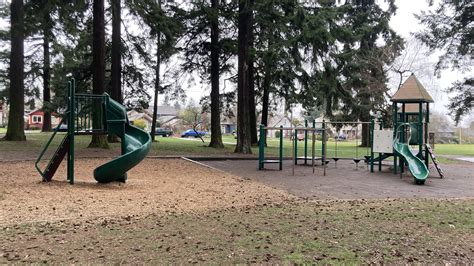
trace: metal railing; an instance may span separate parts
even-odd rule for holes
[[[79,94],[75,94],[75,108],[74,116],[75,134],[103,134],[107,133],[106,112],[105,108],[108,98],[106,95]]]

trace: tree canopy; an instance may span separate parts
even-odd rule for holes
[[[442,51],[436,66],[436,72],[439,76],[441,70],[448,68],[456,69],[467,74],[465,78],[452,84],[446,91],[455,95],[450,100],[448,107],[456,123],[459,123],[463,116],[467,115],[473,109],[474,95],[474,78],[472,68],[474,49],[474,23],[473,19],[474,7],[474,2],[469,0],[442,0],[433,11],[424,11],[417,15],[418,19],[426,28],[415,35],[428,46],[433,51]]]
[[[320,110],[324,116],[336,119],[356,119],[367,120],[371,110],[384,108],[387,97],[387,72],[385,66],[391,63],[403,47],[403,41],[390,27],[388,22],[396,9],[393,0],[386,1],[383,5],[375,1],[348,0],[343,2],[330,0],[312,1],[307,2],[294,0],[185,1],[134,0],[121,2],[120,6],[104,0],[104,77],[102,82],[105,89],[119,84],[127,109],[147,108],[153,95],[165,94],[166,102],[187,93],[183,76],[199,76],[204,87],[211,87],[211,93],[202,96],[203,111],[211,111],[212,123],[213,147],[222,147],[220,124],[221,113],[237,109],[238,127],[238,142],[244,144],[236,151],[249,153],[251,144],[255,144],[257,123],[267,124],[270,111],[277,109],[287,109],[297,103],[307,110]],[[92,93],[95,64],[93,58],[97,36],[93,34],[93,2],[82,0],[67,5],[60,1],[31,1],[25,6],[27,23],[25,45],[30,48],[25,55],[25,76],[30,78],[31,98],[37,101],[48,85],[52,92],[51,99],[44,97],[48,110],[60,112],[65,106],[65,81],[67,73],[72,73],[77,79],[79,92]],[[9,41],[7,32],[1,32],[0,41],[5,44]],[[46,59],[45,47],[49,47],[49,67]],[[121,30],[117,31],[117,17],[121,20]],[[0,57],[7,63],[4,50]],[[162,71],[162,65],[173,66]],[[50,75],[44,75],[44,70],[50,70]],[[0,78],[7,79],[4,70]],[[9,12],[2,12],[1,16],[6,17]],[[460,52],[469,52],[463,47]],[[40,82],[49,78],[49,83]]]

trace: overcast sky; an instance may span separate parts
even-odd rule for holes
[[[398,8],[397,13],[390,21],[390,26],[402,36],[406,39],[410,37],[412,33],[423,29],[414,16],[414,15],[433,8],[429,6],[426,0],[396,0],[395,2]],[[448,113],[446,106],[448,102],[448,95],[442,90],[448,87],[454,82],[458,80],[462,80],[466,75],[458,71],[454,71],[450,69],[441,72],[441,78],[434,78],[433,80],[434,84],[424,84],[435,100],[434,106],[434,110],[446,114]],[[472,116],[465,118],[462,124],[465,126],[469,125],[472,119]],[[437,61],[437,56],[434,55],[429,59],[435,62]]]

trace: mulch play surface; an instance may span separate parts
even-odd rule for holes
[[[93,169],[103,163],[108,159],[77,159],[75,167],[75,185],[70,185],[65,181],[66,169],[64,161],[56,174],[53,181],[48,183],[41,182],[41,178],[34,168],[34,163],[30,161],[18,162],[0,162],[0,225],[44,221],[55,221],[73,219],[88,219],[96,217],[119,216],[130,216],[151,213],[159,213],[163,214],[188,212],[198,212],[215,209],[233,207],[252,206],[272,202],[282,202],[292,197],[280,190],[273,189],[259,183],[242,179],[228,174],[210,169],[180,159],[146,159],[128,173],[128,179],[126,184],[121,183],[99,184],[93,179]]]
[[[287,161],[284,171],[257,171],[256,161],[218,161],[204,162],[224,171],[212,169],[181,159],[146,159],[129,172],[127,183],[98,184],[93,177],[93,169],[109,160],[105,159],[76,159],[76,185],[68,185],[64,162],[52,182],[42,183],[32,161],[0,162],[0,264],[24,263],[79,264],[164,264],[204,263],[209,264],[316,264],[405,264],[410,263],[433,264],[472,264],[474,254],[473,169],[471,165],[450,165],[445,167],[446,179],[440,179],[433,175],[424,186],[415,186],[409,174],[401,178],[388,172],[371,174],[362,165],[356,170],[353,164],[339,163],[337,169],[329,167],[324,178],[320,167],[313,175],[310,167],[296,167],[295,177],[291,175],[291,166]]]

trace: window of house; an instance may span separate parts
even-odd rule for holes
[[[32,118],[33,123],[42,123],[42,116],[37,115],[33,115]]]

